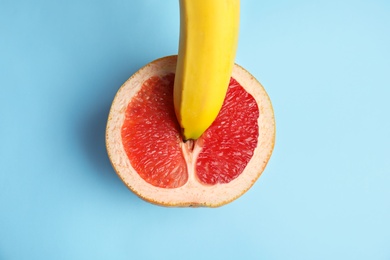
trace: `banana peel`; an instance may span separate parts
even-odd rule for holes
[[[213,122],[217,116],[222,106],[226,94],[234,64],[238,41],[240,8],[240,0],[180,0],[180,30],[179,49],[174,86],[174,102],[175,112],[182,129],[182,133],[185,140],[198,139]]]

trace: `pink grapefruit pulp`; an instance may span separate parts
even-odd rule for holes
[[[224,104],[217,118],[211,126],[198,140],[183,141],[173,106],[173,86],[176,61],[176,56],[170,56],[152,62],[133,75],[119,90],[112,104],[107,126],[106,141],[108,153],[114,168],[126,185],[140,197],[152,203],[168,206],[221,206],[239,197],[251,187],[263,171],[271,155],[274,146],[275,126],[271,102],[261,84],[242,68],[235,65]]]

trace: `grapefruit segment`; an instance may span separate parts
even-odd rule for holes
[[[140,197],[152,203],[167,206],[205,206],[214,207],[223,205],[232,201],[247,191],[259,177],[267,164],[273,150],[275,134],[275,122],[271,103],[263,87],[246,71],[237,65],[234,67],[226,98],[222,109],[214,122],[198,140],[183,142],[180,127],[175,116],[172,91],[176,66],[177,56],[170,56],[152,62],[140,70],[122,85],[113,101],[108,120],[106,134],[106,143],[108,154],[114,169],[126,185]]]
[[[210,184],[227,183],[236,178],[242,173],[252,156],[257,144],[258,134],[258,126],[257,122],[259,115],[258,107],[254,98],[247,92],[242,87],[235,79],[231,78],[228,90],[222,107],[216,119],[201,137],[203,142],[202,149],[196,161],[196,172],[199,179],[204,183]]]
[[[126,111],[125,120],[122,127],[122,139],[123,145],[130,162],[134,168],[143,179],[154,186],[165,188],[176,188],[185,184],[188,178],[187,167],[181,149],[181,139],[179,135],[180,127],[175,116],[173,104],[173,86],[174,74],[169,74],[162,77],[153,76],[145,81],[141,88],[128,105]]]

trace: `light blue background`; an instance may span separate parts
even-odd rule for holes
[[[216,209],[173,209],[154,206],[140,200],[127,189],[115,174],[107,158],[104,141],[105,125],[110,104],[120,85],[140,67],[157,58],[177,53],[179,14],[177,0],[113,0],[107,1],[77,0],[57,1],[0,0],[0,259],[280,259],[390,259],[390,2],[386,0],[346,1],[292,1],[282,0],[272,1],[242,0],[241,34],[236,62],[246,68],[263,83],[273,102],[277,123],[277,141],[273,156],[263,175],[251,190],[232,204]]]

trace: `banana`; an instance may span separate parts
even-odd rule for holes
[[[234,63],[238,41],[240,6],[240,0],[180,0],[180,30],[179,49],[174,86],[174,102],[175,112],[182,129],[184,140],[198,139],[216,118],[222,106],[227,90]]]

